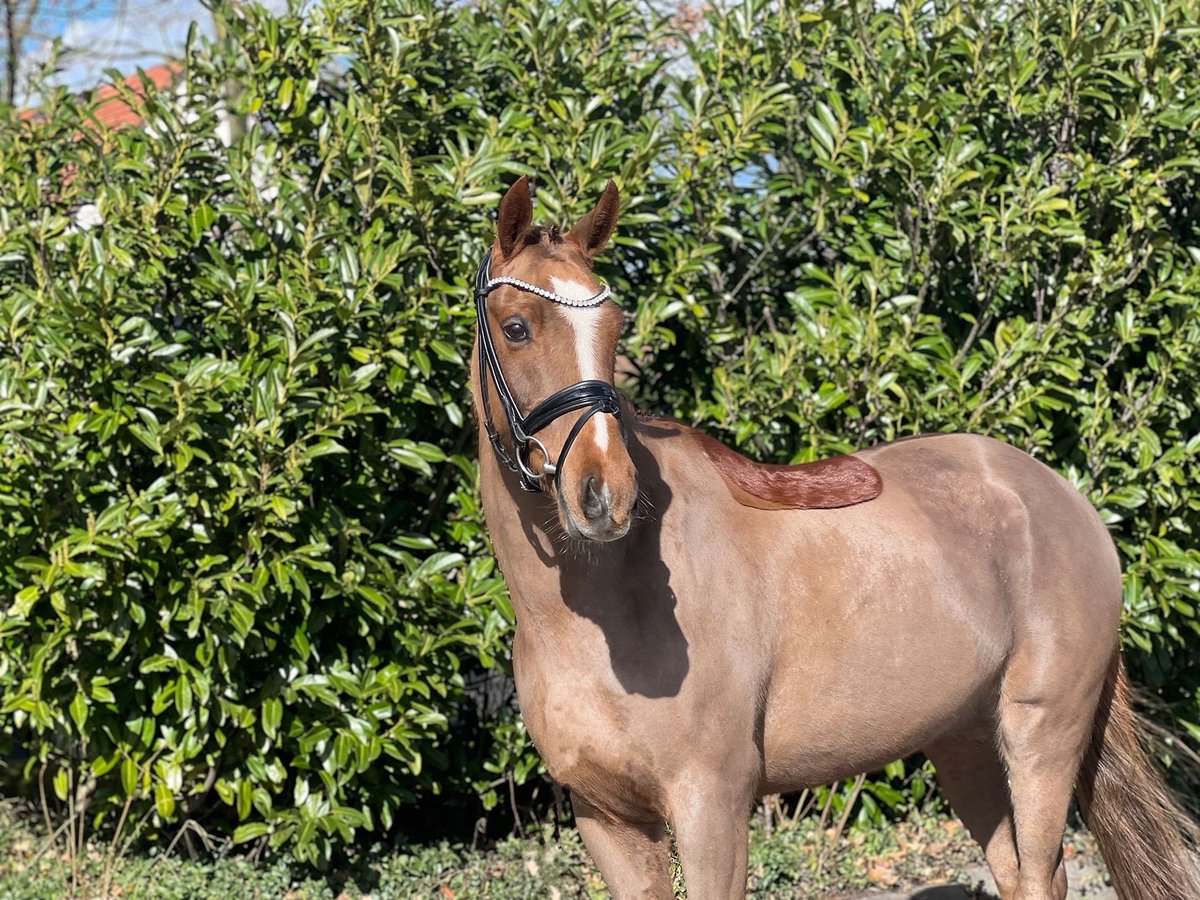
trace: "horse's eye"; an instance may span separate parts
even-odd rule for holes
[[[506,323],[502,326],[503,333],[508,340],[514,343],[521,343],[527,341],[530,337],[528,328],[525,323],[519,320],[513,320]]]

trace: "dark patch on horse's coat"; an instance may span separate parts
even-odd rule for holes
[[[710,436],[698,431],[688,429],[725,481],[735,499],[743,505],[763,509],[825,509],[845,507],[873,500],[882,490],[882,477],[872,466],[852,456],[842,456],[796,465],[779,465],[759,463],[749,459]]]

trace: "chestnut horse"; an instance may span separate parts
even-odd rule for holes
[[[825,784],[922,750],[934,762],[942,791],[983,849],[1004,900],[1062,900],[1068,893],[1061,846],[1069,804],[1076,795],[1122,898],[1200,898],[1195,867],[1181,833],[1189,826],[1140,748],[1117,640],[1122,592],[1119,558],[1100,518],[1074,487],[1031,456],[995,440],[961,433],[910,438],[834,460],[794,467],[757,465],[682,423],[637,417],[611,385],[623,315],[591,273],[593,260],[615,230],[619,195],[610,182],[597,206],[568,232],[533,225],[528,183],[521,177],[501,201],[495,243],[477,278],[478,336],[473,365],[484,511],[516,612],[514,671],[523,718],[553,778],[570,788],[580,833],[614,896],[672,898],[666,825],[672,825],[690,900],[745,896],[749,809],[761,795]]]

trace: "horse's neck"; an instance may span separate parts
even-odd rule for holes
[[[590,678],[601,684],[606,697],[616,683],[626,694],[659,697],[676,696],[690,667],[689,645],[683,630],[684,605],[699,599],[691,573],[670,551],[687,538],[673,532],[692,519],[673,505],[681,503],[688,459],[658,446],[652,451],[631,434],[631,446],[646,507],[625,538],[605,544],[577,543],[555,536],[557,512],[544,495],[523,493],[500,467],[486,444],[481,459],[485,508],[494,546],[509,586],[517,621],[513,663],[524,711],[537,718],[546,683],[571,669],[570,681],[585,692]]]

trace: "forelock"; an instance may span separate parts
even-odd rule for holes
[[[564,241],[560,228],[556,225],[540,225],[530,227],[524,236],[523,241],[526,245],[534,245],[541,244],[547,246],[563,245]]]
[[[543,259],[576,263],[588,271],[590,267],[575,242],[567,240],[565,232],[556,225],[539,225],[530,227],[516,245],[513,257],[524,256],[526,250],[535,248]]]

